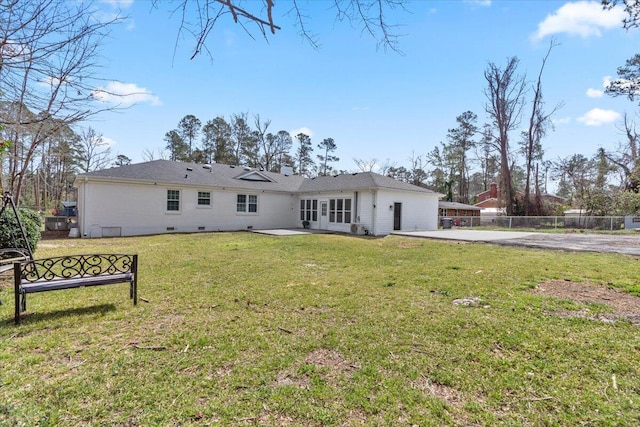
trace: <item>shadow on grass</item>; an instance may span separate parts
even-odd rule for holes
[[[88,307],[73,308],[40,313],[31,313],[21,314],[20,319],[21,324],[42,322],[42,321],[46,322],[72,316],[79,316],[95,314],[103,315],[116,309],[115,304],[101,304]],[[14,318],[12,317],[7,322],[13,324],[14,322]]]

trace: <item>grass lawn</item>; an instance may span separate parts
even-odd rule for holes
[[[139,306],[131,305],[126,284],[28,295],[28,310],[20,326],[13,326],[13,291],[10,284],[0,286],[0,415],[0,425],[121,426],[260,425],[289,426],[594,425],[640,425],[640,314],[611,319],[612,305],[567,296],[560,298],[533,291],[540,283],[571,284],[590,290],[614,288],[640,296],[640,264],[637,258],[608,254],[570,253],[395,237],[365,238],[338,235],[266,236],[248,233],[209,233],[114,239],[42,240],[35,257],[77,253],[139,253]],[[480,298],[470,305],[454,304],[454,300],[467,297]]]

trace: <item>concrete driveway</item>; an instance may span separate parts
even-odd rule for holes
[[[635,256],[640,256],[640,235],[618,235],[575,233],[557,234],[547,233],[461,229],[447,229],[443,230],[407,232],[396,232],[392,234],[412,237],[477,242],[483,242],[504,245],[573,251],[608,253],[617,253]]]

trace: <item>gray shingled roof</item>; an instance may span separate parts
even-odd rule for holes
[[[90,178],[101,178],[113,180],[119,180],[149,182],[158,182],[177,185],[189,185],[207,187],[222,187],[255,190],[267,190],[287,192],[297,192],[304,178],[297,176],[287,176],[277,173],[258,171],[253,171],[269,178],[271,182],[237,179],[237,177],[247,174],[247,170],[242,167],[232,167],[220,164],[212,164],[210,170],[204,168],[202,164],[179,162],[164,160],[157,160],[148,162],[121,166],[78,175],[78,178],[86,177]]]
[[[476,210],[480,210],[480,208],[476,206],[472,205],[465,204],[457,202],[440,201],[439,203],[439,207],[442,208],[459,209]]]
[[[370,172],[359,172],[361,173],[345,174],[334,176],[322,176],[304,180],[300,189],[301,192],[316,192],[329,191],[352,190],[364,190],[377,188],[381,188],[394,190],[409,191],[435,194],[433,191],[384,176]]]
[[[433,191],[370,172],[366,172],[333,176],[325,176],[309,179],[297,175],[287,176],[277,173],[219,164],[212,164],[210,169],[205,168],[202,164],[178,162],[165,160],[157,160],[148,162],[121,166],[78,175],[78,179],[85,177],[112,180],[151,182],[160,182],[165,184],[188,185],[207,187],[221,187],[254,190],[265,190],[285,192],[316,192],[350,190],[361,190],[378,188],[436,194]],[[254,178],[267,177],[271,182],[259,181],[247,179],[238,179],[248,174]]]

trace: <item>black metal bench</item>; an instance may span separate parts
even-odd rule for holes
[[[15,323],[20,324],[20,313],[26,310],[26,294],[33,293],[92,286],[129,283],[130,296],[135,306],[137,302],[137,270],[138,256],[121,254],[91,254],[89,255],[73,255],[23,261],[14,263],[15,311]]]

